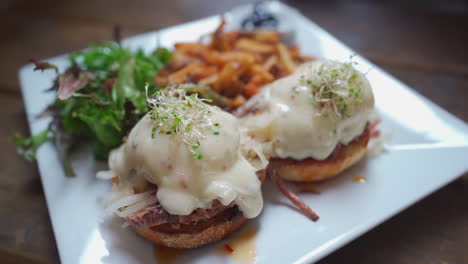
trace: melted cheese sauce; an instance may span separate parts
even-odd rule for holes
[[[204,134],[197,151],[203,154],[203,158],[198,160],[194,158],[187,145],[178,134],[157,134],[152,139],[152,128],[154,124],[148,115],[142,118],[132,130],[126,142],[122,146],[111,153],[109,160],[109,167],[119,178],[121,183],[130,182],[137,183],[145,180],[158,186],[157,199],[168,212],[175,215],[187,215],[198,208],[210,208],[214,199],[218,199],[224,206],[235,202],[246,218],[256,217],[262,209],[263,203],[260,187],[260,182],[256,174],[256,169],[241,155],[239,123],[235,117],[215,107],[209,106],[211,113],[209,117],[215,123],[221,124],[218,136],[209,131]]]
[[[259,110],[259,114],[251,115],[241,118],[242,126],[248,130],[248,134],[258,140],[267,143],[266,151],[271,157],[288,158],[299,160],[312,157],[317,160],[324,160],[329,156],[338,144],[347,144],[364,131],[374,105],[374,97],[368,81],[363,74],[352,68],[350,74],[353,78],[353,83],[359,84],[360,90],[359,97],[361,102],[350,105],[346,116],[338,116],[336,109],[326,109],[330,114],[326,116],[322,114],[324,110],[319,108],[318,104],[313,104],[314,97],[310,85],[305,85],[303,80],[307,80],[307,84],[311,84],[321,87],[323,80],[319,76],[318,72],[323,71],[324,66],[332,66],[328,68],[339,68],[342,64],[331,61],[313,61],[302,65],[291,75],[273,82],[264,88],[262,92],[254,98],[255,108]]]

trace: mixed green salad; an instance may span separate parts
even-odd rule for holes
[[[69,56],[70,67],[60,74],[56,66],[45,62],[32,60],[36,67],[34,70],[54,70],[58,74],[54,84],[48,91],[57,93],[57,97],[53,103],[49,105],[41,116],[48,115],[52,117],[50,124],[44,131],[27,138],[16,135],[13,140],[17,145],[18,153],[30,160],[34,160],[38,148],[43,144],[50,141],[54,143],[59,153],[66,175],[70,176],[74,175],[69,158],[71,152],[79,145],[83,143],[91,143],[95,158],[99,160],[105,160],[111,150],[121,144],[129,131],[140,118],[149,111],[146,99],[145,85],[148,84],[148,93],[153,94],[157,89],[152,81],[158,70],[168,63],[171,57],[171,52],[164,48],[158,48],[148,54],[140,50],[133,52],[113,42],[92,46],[86,50],[73,53]]]

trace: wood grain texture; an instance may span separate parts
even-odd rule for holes
[[[39,176],[35,164],[18,158],[15,154],[15,147],[10,141],[11,136],[16,132],[27,134],[27,124],[21,97],[14,95],[7,95],[1,94],[0,103],[3,109],[0,113],[0,119],[3,124],[0,128],[0,144],[2,148],[0,155],[0,248],[0,257],[1,263],[15,254],[19,254],[18,262],[29,259],[33,261],[46,261],[57,260],[57,253],[49,217]]]
[[[26,135],[28,130],[17,78],[18,69],[30,58],[46,58],[86,47],[89,43],[110,40],[114,24],[122,24],[124,37],[181,23],[222,12],[250,0],[235,1],[185,0],[157,1],[153,0],[105,0],[101,1],[85,0],[76,1],[66,0],[7,0],[0,3],[0,101],[2,107],[0,114],[0,143],[3,149],[0,153],[0,263],[59,263],[58,255],[36,166],[21,159],[14,154],[15,147],[8,140],[15,131]],[[296,7],[307,16],[358,52],[419,92],[463,120],[468,121],[468,2],[463,0],[441,1],[430,0],[398,1],[353,1],[335,0],[321,1],[289,0],[285,3]],[[468,209],[466,205],[468,198],[468,176],[467,174],[321,261],[320,264],[353,263],[463,264],[468,262]]]

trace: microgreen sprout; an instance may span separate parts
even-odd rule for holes
[[[196,143],[191,145],[192,148],[195,149],[199,147],[200,146],[200,142],[198,140]]]
[[[313,104],[318,107],[319,111],[317,114],[323,117],[328,117],[330,112],[335,113],[335,117],[342,118],[349,116],[354,104],[363,102],[360,95],[363,83],[358,71],[352,66],[356,63],[351,60],[349,63],[341,63],[330,61],[325,61],[318,67],[313,69],[313,75],[310,79],[306,79],[302,75],[298,83],[302,86],[308,86],[311,90],[313,100],[308,100]]]
[[[193,158],[197,160],[199,160],[203,158],[203,155],[199,152],[192,152],[193,154]]]
[[[198,94],[195,93],[187,95],[185,90],[176,88],[178,86],[175,86],[157,91],[153,96],[149,96],[147,91],[147,102],[151,109],[149,117],[154,123],[152,130],[153,139],[157,134],[168,135],[178,135],[187,146],[192,154],[194,159],[199,160],[204,157],[198,150],[201,144],[200,142],[205,138],[206,134],[213,130],[213,135],[219,135],[220,124],[214,121],[211,114],[212,112],[209,105],[204,102],[209,102],[209,99],[198,98]]]

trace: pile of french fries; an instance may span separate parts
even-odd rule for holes
[[[175,84],[191,83],[209,87],[226,98],[230,109],[234,109],[242,105],[246,100],[259,92],[262,86],[293,72],[298,65],[313,58],[301,55],[298,45],[288,46],[281,42],[281,34],[276,31],[268,30],[246,31],[224,31],[225,21],[223,17],[221,24],[211,36],[209,41],[204,43],[203,39],[197,42],[175,44],[173,56],[169,64],[159,72],[155,78],[156,85],[160,87]]]

